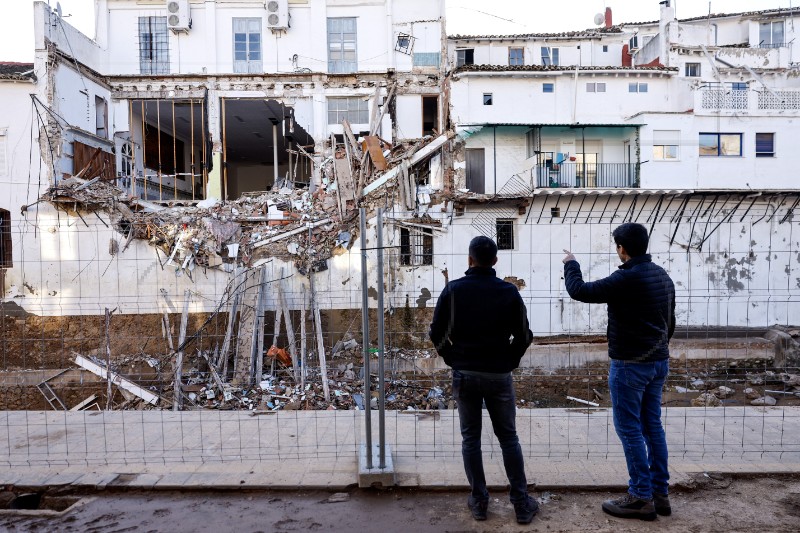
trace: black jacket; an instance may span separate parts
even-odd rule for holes
[[[573,299],[588,303],[608,303],[608,322],[607,333],[610,358],[615,359],[648,362],[667,359],[669,355],[668,344],[674,332],[675,324],[675,291],[673,282],[663,268],[653,263],[649,254],[632,258],[620,266],[618,270],[607,277],[593,282],[583,282],[578,261],[568,261],[564,267],[566,289]]]
[[[532,341],[532,333],[529,329],[526,308],[517,288],[513,285],[497,278],[494,268],[473,267],[466,271],[465,276],[447,284],[437,302],[429,335],[439,354],[452,369],[499,373],[508,372],[518,367],[521,358]]]

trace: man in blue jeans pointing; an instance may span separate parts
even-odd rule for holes
[[[528,326],[527,311],[517,287],[498,278],[493,267],[497,261],[497,245],[485,235],[473,238],[469,246],[468,269],[463,277],[449,282],[438,299],[430,330],[430,337],[438,353],[453,370],[453,394],[457,404],[462,438],[462,456],[471,491],[467,504],[475,520],[486,520],[489,497],[483,467],[481,445],[482,411],[484,403],[499,442],[510,487],[510,500],[514,506],[517,523],[529,524],[538,510],[538,503],[528,495],[523,456],[515,426],[515,399],[511,371],[519,366],[521,358],[532,341],[532,334]]]
[[[647,251],[649,239],[646,228],[639,224],[627,223],[619,226],[612,233],[618,255],[623,264],[608,277],[589,283],[583,281],[579,263],[568,249],[563,260],[566,289],[573,299],[587,303],[607,303],[608,313],[607,335],[610,359],[609,385],[615,429],[623,446],[630,479],[628,493],[622,498],[605,501],[602,505],[603,511],[616,517],[654,520],[657,515],[671,515],[668,493],[668,452],[661,420],[661,404],[662,390],[668,373],[669,343],[675,328],[675,291],[673,282],[663,268],[653,263]]]

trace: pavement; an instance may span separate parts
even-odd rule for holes
[[[77,488],[200,489],[316,489],[341,490],[359,482],[359,451],[366,440],[364,411],[286,411],[257,415],[240,411],[99,411],[64,412],[0,411],[0,484],[27,487],[72,486]],[[673,485],[683,483],[699,472],[745,475],[800,473],[800,407],[728,407],[700,408],[668,407],[663,409]],[[541,489],[570,488],[618,488],[628,483],[624,457],[614,430],[610,409],[518,409],[517,422],[529,483]],[[397,486],[433,489],[463,489],[467,487],[461,459],[458,419],[456,411],[386,411],[385,436]],[[500,450],[485,414],[483,444],[486,477],[491,488],[503,488],[506,483]],[[372,412],[373,445],[379,444],[377,412]]]

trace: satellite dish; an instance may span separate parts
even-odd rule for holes
[[[601,13],[597,13],[594,17],[594,21],[595,25],[600,25],[604,24],[605,20],[605,16]]]
[[[56,7],[56,12],[59,18],[62,18],[62,8],[60,2],[57,2]]]

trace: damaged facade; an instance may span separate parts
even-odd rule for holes
[[[520,287],[536,337],[605,333],[604,309],[571,303],[561,280],[561,249],[571,248],[594,279],[617,267],[609,245],[612,228],[625,221],[640,221],[652,231],[651,251],[677,282],[679,327],[759,327],[800,322],[800,311],[792,301],[800,286],[800,243],[791,230],[800,198],[791,172],[800,162],[790,143],[800,103],[792,13],[778,10],[678,21],[667,1],[655,23],[614,24],[609,10],[599,28],[555,34],[445,36],[444,1],[273,0],[97,0],[97,39],[82,36],[41,2],[36,3],[36,62],[5,77],[0,66],[0,118],[0,179],[9,192],[1,196],[4,310],[47,317],[100,317],[114,306],[113,316],[144,317],[131,325],[130,337],[157,338],[164,356],[153,358],[145,340],[92,351],[93,361],[64,349],[67,361],[110,381],[103,363],[108,352],[139,353],[132,360],[175,386],[176,405],[187,399],[222,404],[235,398],[228,384],[260,384],[280,401],[332,405],[327,379],[355,380],[352,364],[325,365],[338,340],[355,357],[358,332],[351,311],[360,309],[362,289],[376,306],[376,208],[384,208],[385,285],[387,308],[404,332],[393,339],[414,348],[410,368],[433,367],[424,324],[445,282],[462,274],[469,240],[480,233],[498,239],[498,274]],[[360,250],[369,250],[368,287],[361,287]],[[272,371],[276,365],[290,369],[291,379],[282,385]],[[358,229],[358,207],[368,210],[367,235]],[[360,387],[338,389],[355,406]],[[260,404],[240,388],[243,405]],[[323,322],[339,333],[322,339]]]

